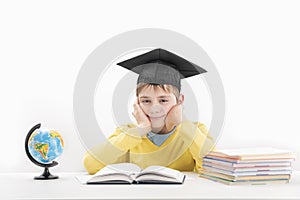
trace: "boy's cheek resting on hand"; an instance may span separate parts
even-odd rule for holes
[[[149,119],[144,112],[140,106],[137,101],[136,101],[133,106],[134,108],[134,112],[132,113],[136,120],[138,124],[138,126],[137,128],[140,135],[140,136],[144,136],[145,135],[151,131],[151,123]],[[165,124],[167,132],[170,132],[172,129],[183,121],[182,107],[182,103],[178,103],[172,107],[168,113],[165,119]]]

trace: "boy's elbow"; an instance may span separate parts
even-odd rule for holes
[[[92,175],[93,174],[94,174],[98,171],[105,166],[105,165],[100,162],[96,159],[90,154],[88,152],[84,155],[83,162],[84,167],[88,173]]]

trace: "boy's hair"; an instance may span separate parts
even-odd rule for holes
[[[163,89],[165,92],[172,93],[175,95],[177,101],[178,101],[180,94],[179,90],[174,86],[172,85],[165,85],[167,84],[162,85],[158,84],[142,83],[138,83],[136,89],[136,97],[138,97],[139,93],[145,88],[149,87],[153,87],[155,91],[156,90],[159,88]]]

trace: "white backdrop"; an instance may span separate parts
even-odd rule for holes
[[[98,1],[12,1],[0,2],[0,89],[1,93],[0,108],[1,132],[0,149],[1,159],[0,172],[42,171],[38,167],[34,166],[25,155],[24,140],[27,132],[35,124],[41,122],[44,127],[54,128],[60,131],[65,141],[65,150],[59,160],[59,166],[53,168],[52,171],[83,171],[82,158],[85,151],[77,134],[73,118],[72,102],[74,83],[81,66],[89,54],[104,41],[123,32],[140,28],[160,28],[172,30],[183,34],[195,41],[205,50],[214,62],[222,78],[226,96],[226,119],[222,135],[217,146],[221,148],[268,146],[290,149],[299,153],[299,130],[300,108],[299,79],[300,65],[299,54],[300,50],[299,1],[173,1],[161,1],[155,0],[147,1],[109,1],[102,3]],[[209,125],[210,121],[210,107],[204,113],[203,121]],[[295,169],[300,170],[300,160],[296,160]],[[209,106],[209,98],[204,98],[206,102]],[[113,128],[108,125],[107,130]]]

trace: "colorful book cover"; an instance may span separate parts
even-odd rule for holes
[[[282,167],[287,166],[291,166],[291,162],[295,161],[293,160],[295,159],[280,159],[268,160],[264,160],[256,161],[258,160],[250,161],[236,161],[238,160],[230,161],[222,159],[218,159],[210,157],[205,157],[204,156],[203,163],[211,163],[220,165],[224,166],[239,167],[255,167],[270,166],[268,167],[275,166]]]
[[[257,185],[274,184],[284,184],[289,182],[289,179],[281,179],[263,180],[230,180],[218,177],[210,176],[205,174],[201,174],[200,177],[211,180],[217,182],[222,183],[228,185]]]
[[[236,160],[262,160],[267,159],[294,158],[296,157],[295,153],[292,152],[288,150],[272,148],[267,147],[265,148],[251,148],[231,149],[220,149],[215,151],[209,152],[208,157],[227,158],[225,159]]]
[[[292,167],[290,166],[270,166],[252,167],[235,167],[225,166],[208,163],[203,163],[203,167],[206,168],[210,168],[224,170],[234,173],[235,172],[260,172],[277,171],[291,171],[292,169]]]

